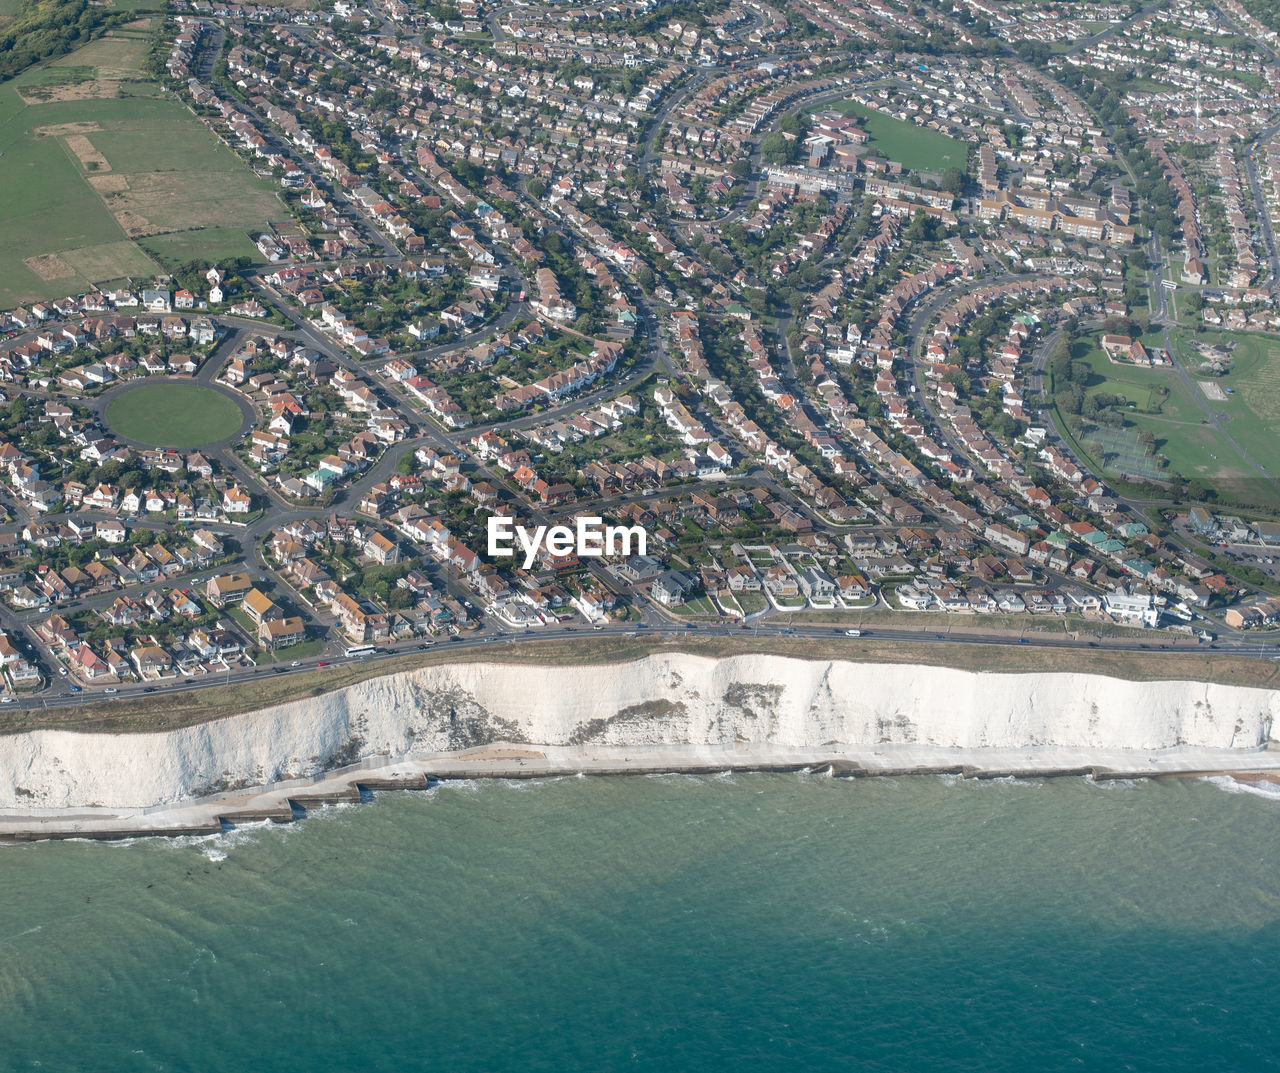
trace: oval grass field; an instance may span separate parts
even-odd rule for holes
[[[105,423],[121,437],[157,447],[200,447],[221,441],[237,432],[242,425],[242,414],[235,402],[218,391],[196,384],[166,382],[144,385],[124,391],[108,403],[104,415]]]

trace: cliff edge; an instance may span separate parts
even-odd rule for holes
[[[374,755],[409,758],[442,756],[498,742],[540,746],[600,746],[643,749],[659,746],[723,746],[832,751],[908,745],[960,750],[1052,748],[1107,751],[1172,749],[1259,750],[1269,742],[1280,691],[1186,681],[1137,682],[1077,673],[986,673],[926,666],[805,660],[757,653],[719,659],[675,653],[657,654],[621,664],[538,666],[474,663],[436,666],[368,680],[339,691],[184,729],[156,733],[100,734],[40,730],[0,737],[0,809],[146,808],[315,774]]]

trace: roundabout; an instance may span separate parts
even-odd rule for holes
[[[213,446],[227,442],[252,425],[253,413],[248,404],[216,388],[185,380],[166,380],[129,384],[112,395],[102,410],[103,421],[119,438],[135,445],[166,448],[193,448]]]

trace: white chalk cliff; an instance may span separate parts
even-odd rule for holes
[[[415,757],[447,753],[499,741],[555,746],[733,745],[803,749],[910,744],[960,750],[1058,746],[1102,750],[1158,750],[1177,746],[1230,750],[1259,749],[1269,741],[1280,691],[1183,681],[1134,682],[1079,673],[997,674],[918,666],[812,661],[758,654],[719,659],[662,653],[619,665],[541,666],[482,664],[441,665],[375,679],[329,694],[176,731],[114,735],[42,730],[0,737],[0,808],[139,807],[177,802],[208,793],[309,775],[374,754]]]

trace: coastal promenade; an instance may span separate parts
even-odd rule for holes
[[[558,747],[498,744],[472,750],[410,758],[375,757],[316,777],[238,790],[152,809],[0,810],[0,843],[54,839],[118,839],[155,835],[212,835],[249,822],[294,822],[315,808],[366,801],[375,793],[392,790],[425,790],[439,781],[495,778],[524,779],[582,776],[714,775],[753,772],[793,772],[843,778],[893,777],[915,775],[977,779],[1074,777],[1101,780],[1227,776],[1243,782],[1270,782],[1280,793],[1280,750],[1231,750],[1182,747],[1155,751],[1058,748],[949,749],[917,745],[799,749],[759,745],[612,747],[594,745]]]

